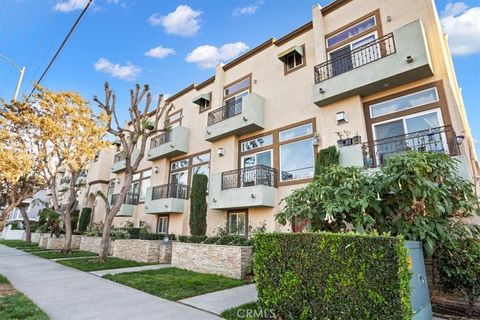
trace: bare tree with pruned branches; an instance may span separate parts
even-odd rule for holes
[[[129,112],[130,120],[128,126],[121,126],[118,119],[116,104],[116,97],[110,88],[108,83],[105,84],[105,101],[101,102],[95,95],[94,100],[102,110],[106,113],[109,118],[107,122],[107,131],[118,140],[120,141],[122,152],[124,153],[125,169],[125,173],[120,192],[113,203],[110,204],[106,195],[99,191],[97,195],[102,198],[105,203],[106,210],[100,251],[99,256],[99,261],[105,261],[108,254],[110,231],[113,220],[124,202],[131,184],[133,175],[137,170],[144,156],[148,139],[156,134],[170,130],[165,121],[161,122],[161,119],[167,118],[173,108],[172,104],[166,105],[163,99],[163,95],[159,95],[157,102],[153,110],[150,110],[152,102],[152,97],[148,85],[144,85],[143,90],[138,83],[134,90],[130,90],[130,103]],[[134,160],[132,157],[134,150],[138,150],[138,155]],[[142,102],[144,102],[143,108],[139,107]]]

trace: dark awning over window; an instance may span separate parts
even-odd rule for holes
[[[193,99],[193,103],[198,104],[198,105],[202,104],[203,100],[208,101],[212,100],[211,99],[211,92],[207,93],[205,93],[200,95]]]
[[[284,63],[287,56],[288,55],[293,52],[296,52],[302,56],[303,56],[304,52],[303,51],[303,47],[299,46],[294,46],[284,51],[276,56]]]

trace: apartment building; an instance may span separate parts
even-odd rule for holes
[[[114,222],[117,226],[127,219],[133,220],[137,227],[142,220],[158,233],[189,234],[189,188],[194,173],[203,173],[209,176],[207,232],[212,235],[219,226],[229,225],[230,230],[245,234],[264,223],[269,231],[287,231],[291,227],[278,225],[273,215],[281,208],[280,200],[312,180],[317,150],[333,145],[339,149],[341,165],[374,168],[382,165],[389,156],[409,150],[443,152],[459,160],[458,173],[473,182],[478,174],[477,160],[461,94],[455,75],[446,39],[442,32],[434,0],[338,0],[325,7],[313,6],[311,21],[279,39],[270,39],[226,65],[217,65],[214,76],[199,84],[193,84],[168,98],[165,103],[175,105],[175,112],[168,117],[173,131],[156,136],[150,141],[146,155],[134,177],[126,200]],[[113,199],[119,191],[125,166],[122,152],[101,151],[92,163],[87,176],[88,190],[85,195],[101,190]],[[94,221],[102,221],[105,215],[102,201],[84,197],[80,202],[94,208]]]

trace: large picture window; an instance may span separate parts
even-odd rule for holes
[[[376,25],[376,16],[372,16],[350,27],[343,31],[341,31],[327,38],[326,43],[327,41],[327,48],[347,40],[367,30],[374,28]]]
[[[439,100],[437,91],[438,90],[434,87],[428,89],[405,95],[392,99],[378,103],[370,105],[370,110],[371,118],[373,118],[397,112],[417,107],[423,105],[438,101]]]
[[[277,181],[281,184],[303,183],[311,179],[314,173],[314,148],[312,141],[315,129],[314,124],[314,119],[275,130],[261,136],[246,139],[240,142],[240,153],[239,164],[241,168],[246,168],[259,165],[269,167],[276,168],[279,173]]]
[[[194,174],[205,174],[209,179],[210,161],[210,151],[189,156],[188,158],[173,161],[170,166],[170,183],[177,184],[190,185]]]

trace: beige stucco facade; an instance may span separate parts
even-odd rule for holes
[[[361,137],[362,142],[371,141],[370,130],[365,111],[369,102],[427,85],[435,85],[439,93],[445,97],[445,105],[442,112],[444,125],[451,125],[456,134],[466,136],[460,147],[460,154],[463,158],[467,177],[473,181],[478,174],[476,156],[461,93],[457,83],[446,39],[442,32],[433,0],[358,0],[346,1],[340,0],[324,8],[317,5],[312,8],[312,21],[278,40],[270,39],[227,65],[217,66],[213,77],[198,85],[192,85],[169,98],[166,102],[175,105],[175,111],[181,110],[181,126],[188,129],[188,140],[182,142],[187,153],[166,155],[149,162],[146,155],[140,165],[139,171],[150,172],[150,187],[169,184],[170,165],[177,160],[210,151],[209,169],[210,177],[221,176],[222,172],[237,169],[241,166],[239,143],[244,140],[307,121],[312,124],[313,130],[311,140],[314,151],[337,144],[338,137],[335,132],[346,130]],[[376,13],[376,28],[377,36],[394,33],[413,22],[420,32],[416,36],[425,46],[425,62],[431,72],[406,76],[401,78],[390,77],[380,91],[377,86],[370,95],[350,94],[318,106],[318,85],[314,79],[314,67],[327,61],[326,36],[336,32],[355,21]],[[278,144],[275,140],[272,147],[273,167],[277,172],[277,183],[272,192],[268,190],[263,204],[252,191],[232,193],[245,198],[240,209],[212,209],[214,198],[223,196],[221,188],[211,188],[208,201],[210,205],[207,214],[207,232],[212,235],[218,227],[226,226],[228,211],[248,212],[248,224],[254,228],[264,224],[270,231],[290,231],[290,226],[280,226],[275,220],[275,213],[281,209],[281,199],[308,182],[304,180],[281,182],[278,177],[280,173]],[[250,75],[249,93],[255,95],[262,107],[253,110],[262,114],[245,114],[236,122],[232,122],[232,126],[241,126],[250,121],[254,121],[255,125],[242,130],[228,129],[233,132],[214,139],[208,139],[208,118],[210,113],[224,106],[225,87]],[[88,189],[87,194],[100,190],[107,192],[109,181],[113,181],[114,193],[119,193],[123,176],[122,171],[112,172],[114,150],[100,152],[98,161],[92,163],[87,177]],[[160,213],[168,216],[168,233],[189,234],[190,201],[185,199],[183,213]],[[137,227],[144,220],[154,232],[157,228],[159,214],[145,213],[145,203],[140,200],[131,217],[117,217],[113,224],[119,225],[127,219],[132,220]],[[303,65],[287,73],[285,63],[277,56],[293,47],[303,47],[302,55]],[[360,145],[355,145],[342,154],[352,160],[344,163],[363,165]],[[79,202],[94,207],[94,222],[103,220],[104,206],[101,199]],[[210,94],[210,109],[201,113],[193,100],[203,94]],[[381,59],[356,68],[355,72],[374,73]],[[348,116],[348,122],[340,124],[336,121],[337,112],[345,112]],[[408,54],[408,45],[403,34],[402,50],[392,54]],[[407,57],[395,56],[397,63],[407,63]],[[244,205],[250,198],[254,199],[252,206]],[[214,130],[227,130],[218,125]],[[191,167],[187,181],[190,185]],[[412,55],[417,53],[412,46]],[[348,71],[341,76],[348,77]],[[318,136],[317,144],[313,141]]]

